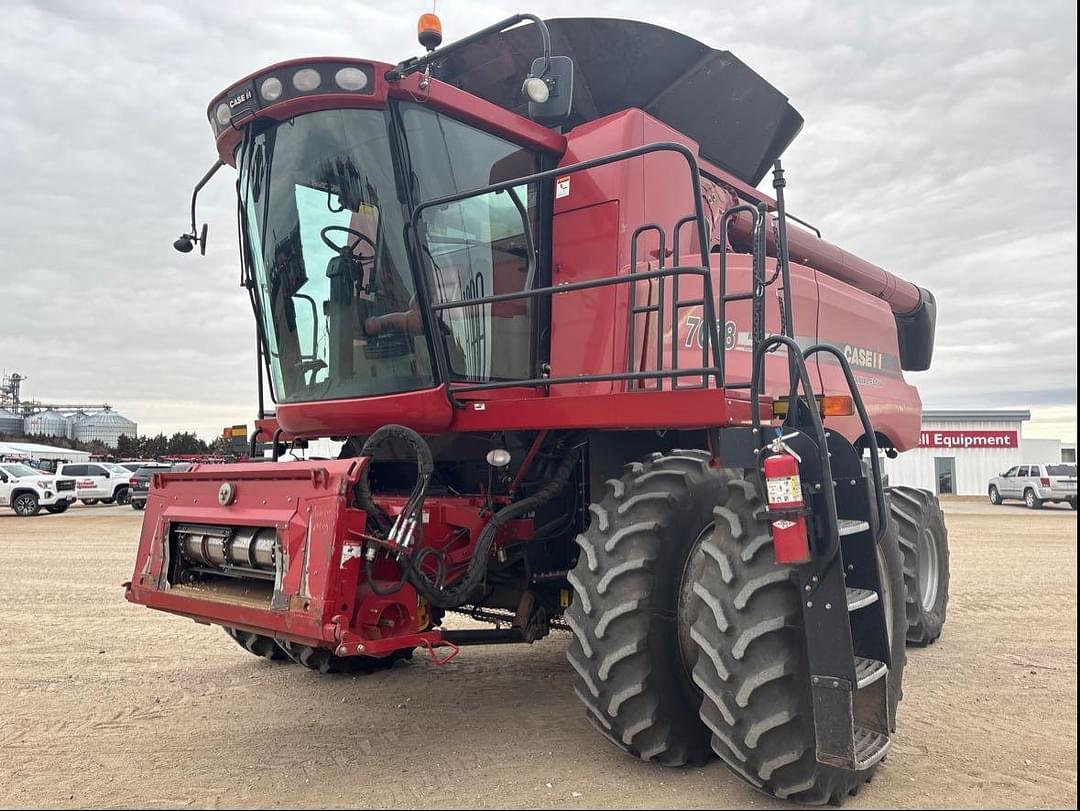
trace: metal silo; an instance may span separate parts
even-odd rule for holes
[[[23,427],[24,419],[20,416],[0,407],[0,434],[19,435],[23,434]]]
[[[71,438],[71,424],[67,417],[58,411],[50,409],[30,415],[24,419],[24,432],[29,435],[39,435],[53,437]]]
[[[83,442],[99,441],[109,447],[115,448],[121,435],[136,438],[138,424],[107,408],[79,420],[76,424],[74,438]]]

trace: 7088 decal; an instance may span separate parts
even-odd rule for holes
[[[704,348],[705,342],[703,326],[704,320],[699,316],[690,315],[685,320],[687,331],[683,346],[687,348]],[[726,350],[732,350],[744,342],[749,349],[749,337],[747,333],[745,341],[741,341],[738,332],[736,322],[729,320],[724,324],[724,345]]]

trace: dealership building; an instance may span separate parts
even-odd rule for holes
[[[1022,437],[1022,426],[1031,416],[1028,410],[925,410],[923,416],[919,447],[886,461],[885,469],[891,484],[902,484],[926,489],[942,495],[986,495],[990,479],[1014,465],[1040,463],[1075,462],[1076,445],[1059,441]]]

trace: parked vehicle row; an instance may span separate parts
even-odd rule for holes
[[[1,463],[0,468],[0,506],[8,506],[19,516],[36,516],[43,507],[50,513],[64,512],[76,499],[76,482],[73,478],[43,473],[27,465],[20,463]]]
[[[1031,509],[1041,508],[1044,503],[1068,503],[1073,510],[1077,510],[1077,489],[1076,466],[1072,464],[1059,463],[1055,464],[1034,464],[1014,466],[990,481],[988,488],[989,499],[994,504],[1000,504],[1009,499],[1023,500],[1026,506]]]
[[[0,507],[10,507],[18,516],[35,516],[43,509],[50,513],[62,513],[78,500],[89,506],[100,504],[130,504],[138,511],[145,507],[152,475],[156,472],[169,471],[186,471],[192,466],[188,463],[161,463],[140,461],[119,464],[108,462],[55,463],[50,471],[20,462],[0,462]]]

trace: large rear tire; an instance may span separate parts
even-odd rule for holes
[[[691,636],[699,648],[694,680],[703,693],[701,715],[712,731],[712,747],[733,773],[755,788],[769,795],[808,804],[839,803],[871,779],[877,767],[855,772],[817,762],[812,700],[796,568],[776,564],[768,526],[754,516],[764,505],[754,485],[736,473],[730,473],[729,496],[716,510],[715,531],[704,539],[692,556],[688,572],[693,594]],[[895,531],[891,528],[879,548],[879,566],[886,583],[884,603],[891,606],[892,628],[904,628],[902,564]],[[903,634],[894,632],[891,642],[893,665],[887,677],[892,718],[901,690],[905,656]]]
[[[946,617],[950,583],[948,535],[939,501],[930,491],[906,487],[891,487],[889,491],[890,513],[896,524],[903,556],[906,611],[907,642],[913,646],[924,647],[936,641],[941,635]]]
[[[638,758],[666,765],[703,764],[711,757],[710,733],[699,717],[700,696],[690,677],[694,654],[686,622],[679,622],[686,605],[682,587],[687,560],[699,537],[711,527],[713,506],[725,496],[722,472],[709,466],[709,453],[693,450],[655,453],[642,463],[629,464],[621,478],[608,481],[605,495],[590,507],[590,527],[576,539],[582,553],[568,578],[575,596],[564,617],[574,634],[566,656],[576,672],[575,689],[595,727],[618,748]]]
[[[273,661],[288,661],[289,657],[272,637],[262,635],[225,626],[223,631],[239,645],[253,655]]]
[[[394,666],[397,661],[412,659],[413,649],[404,649],[396,651],[385,657],[379,658],[367,656],[338,656],[327,648],[315,647],[287,641],[278,643],[285,654],[294,662],[312,670],[325,674],[366,674],[388,669]]]

